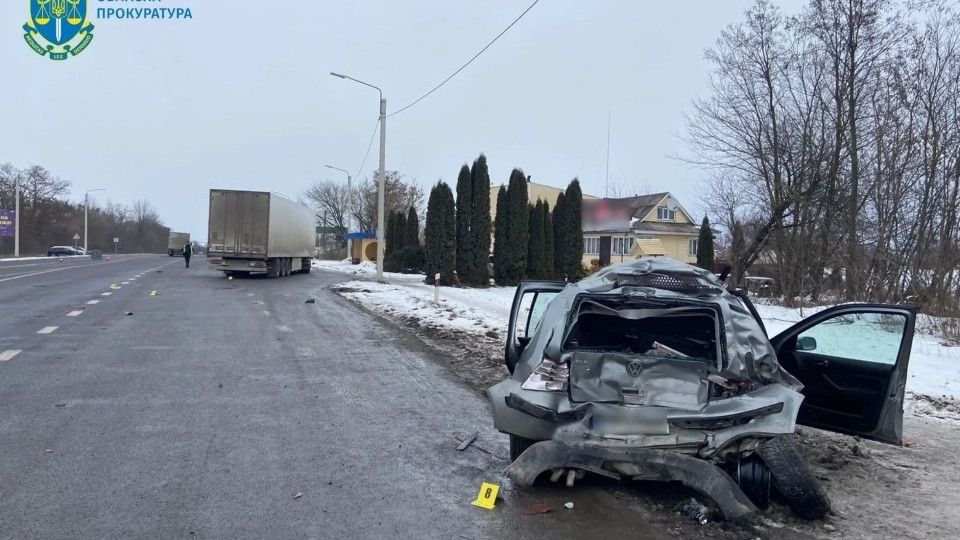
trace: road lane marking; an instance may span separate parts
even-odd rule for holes
[[[10,277],[0,278],[0,282],[4,282],[13,280],[40,275],[48,273],[61,271],[69,269],[84,268],[106,264],[110,264],[110,262],[104,262],[102,263],[96,263],[77,265],[67,266],[46,270],[27,273]],[[171,262],[156,268],[160,268],[173,263]],[[139,258],[132,258],[131,260],[136,260]]]
[[[279,331],[284,332],[291,332],[291,330],[288,326],[284,325],[280,325],[277,327]]]
[[[83,311],[81,310],[74,310],[76,311],[72,311],[67,314],[68,317],[76,317],[83,313]]]
[[[86,303],[89,305],[93,305],[98,304],[100,300],[91,300]]]
[[[103,295],[101,296],[109,296],[113,294],[110,292],[106,292],[101,294]]]
[[[50,334],[59,328],[56,326],[48,326],[50,327],[45,327],[37,332],[37,334]]]
[[[0,362],[5,362],[10,360],[17,356],[23,350],[7,350],[0,353]]]
[[[268,311],[265,310],[261,312],[263,313],[263,314],[268,316],[272,314]]]
[[[129,281],[125,281],[121,282],[121,285],[128,285],[129,283]]]

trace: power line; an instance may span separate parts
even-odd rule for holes
[[[362,170],[368,157],[376,136],[380,121],[378,117],[372,136],[365,155],[357,173],[353,176],[359,180]]]
[[[428,92],[413,102],[402,108],[386,116],[391,117],[404,111],[415,105],[427,97],[441,87],[469,65],[512,27],[532,9],[540,0],[535,0],[530,6],[519,15],[516,19],[474,56],[456,71]]]

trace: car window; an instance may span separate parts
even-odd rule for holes
[[[530,292],[524,294],[521,299],[520,308],[517,318],[516,338],[529,337],[535,333],[550,302],[557,296],[558,292]]]
[[[821,322],[798,335],[796,349],[820,355],[894,365],[897,360],[907,318],[901,314],[875,313],[851,313],[839,315]]]

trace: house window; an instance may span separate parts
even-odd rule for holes
[[[665,221],[675,221],[676,212],[675,210],[664,207],[658,207],[658,220]]]
[[[688,243],[689,248],[688,249],[688,255],[697,255],[698,245],[698,238],[691,238]]]
[[[611,250],[613,255],[627,255],[631,253],[634,243],[634,238],[630,237],[624,238],[623,236],[618,238],[612,238],[612,248]]]
[[[595,237],[585,237],[583,240],[583,251],[585,255],[599,255],[599,238]]]

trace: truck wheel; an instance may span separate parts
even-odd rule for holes
[[[822,519],[830,511],[831,503],[826,493],[801,455],[795,435],[782,435],[774,438],[763,444],[757,449],[757,453],[769,469],[773,478],[774,486],[786,499],[793,512],[802,518],[810,520]]]

